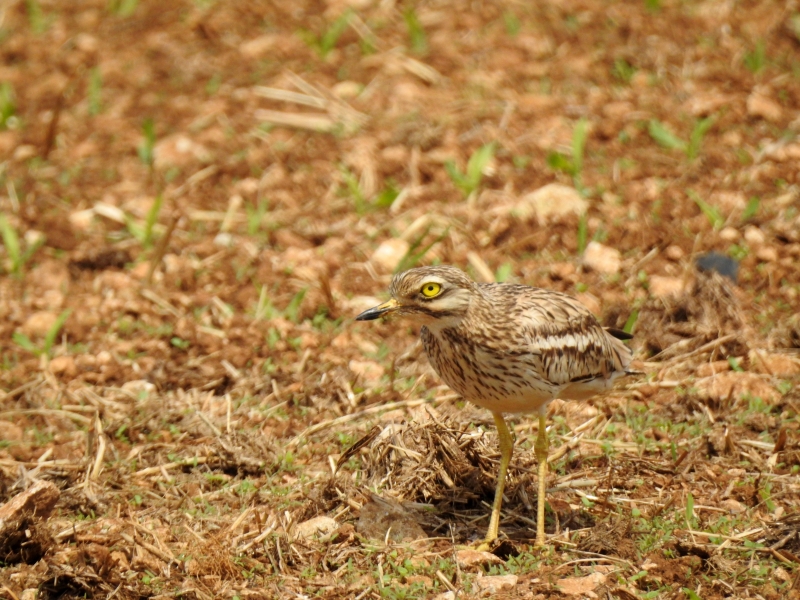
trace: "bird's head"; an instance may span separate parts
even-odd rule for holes
[[[449,266],[434,266],[414,268],[395,275],[390,286],[391,299],[380,305],[364,311],[355,318],[360,321],[372,320],[386,314],[394,313],[411,317],[430,328],[436,329],[455,326],[466,315],[471,299],[478,287],[462,270]]]

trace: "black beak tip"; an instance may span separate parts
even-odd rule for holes
[[[371,308],[359,314],[355,319],[357,321],[367,321],[374,320],[380,317],[381,311]]]

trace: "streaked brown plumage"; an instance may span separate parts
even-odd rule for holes
[[[503,418],[502,413],[538,412],[541,418],[536,450],[540,466],[537,544],[544,544],[543,516],[547,443],[544,418],[547,404],[555,398],[583,400],[609,389],[615,379],[626,372],[631,360],[631,352],[620,340],[631,337],[623,332],[602,328],[589,310],[567,294],[522,285],[475,283],[459,269],[448,266],[415,268],[398,274],[392,280],[389,301],[359,315],[357,320],[370,320],[390,312],[410,316],[423,325],[421,332],[423,346],[433,367],[447,384],[466,399],[493,412],[499,432],[502,459],[496,496],[486,544],[496,539],[506,470],[513,448],[513,441]]]

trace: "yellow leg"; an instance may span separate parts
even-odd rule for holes
[[[547,467],[548,447],[548,439],[546,431],[546,415],[543,414],[539,416],[539,429],[534,448],[538,464],[539,483],[537,510],[537,530],[535,546],[545,546],[545,541],[544,522]]]
[[[485,540],[481,547],[487,546],[496,539],[498,535],[500,516],[506,477],[508,468],[512,455],[514,442],[513,438],[501,413],[492,413],[498,430],[501,458],[495,494],[489,526]]]

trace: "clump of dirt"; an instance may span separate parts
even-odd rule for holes
[[[366,484],[388,490],[399,499],[418,502],[444,502],[463,505],[473,504],[481,499],[492,499],[496,483],[498,464],[497,454],[498,450],[494,436],[489,437],[480,431],[467,431],[448,419],[432,418],[424,422],[409,422],[388,425],[377,435],[362,454]],[[519,477],[510,476],[507,489],[509,497],[514,496],[519,483]],[[514,467],[518,470],[533,466],[515,462]]]
[[[800,315],[794,315],[787,320],[777,325],[774,330],[770,333],[769,340],[770,347],[776,349],[789,349],[800,350]]]
[[[579,541],[578,548],[582,551],[631,559],[635,557],[636,552],[632,537],[632,523],[630,519],[617,516],[613,516],[597,524]]]
[[[55,543],[44,520],[34,517],[24,518],[18,528],[0,537],[0,562],[8,565],[22,563],[31,565],[40,560]]]
[[[138,589],[138,584],[135,580],[120,586],[119,574],[112,571],[113,564],[102,566],[77,557],[77,561],[73,563],[47,563],[47,573],[38,588],[39,593],[38,598],[45,600],[66,600],[90,598],[107,598],[112,596],[127,599],[141,597]],[[105,549],[106,556],[109,550]]]
[[[716,354],[721,357],[746,355],[748,346],[744,334],[745,324],[739,302],[731,280],[714,272],[697,272],[686,292],[679,295],[648,299],[641,310],[637,323],[637,341],[654,360],[666,360],[690,353],[708,342],[727,336],[735,336],[716,346]]]
[[[421,519],[417,514],[407,509],[399,503],[393,500],[380,497],[373,494],[370,501],[361,508],[356,530],[359,534],[369,539],[383,540],[387,538],[398,542],[421,539],[427,537],[420,524]]]
[[[793,513],[770,525],[765,536],[765,545],[779,552],[794,562],[800,562],[799,554],[800,556],[800,513]]]
[[[233,558],[235,552],[225,540],[224,534],[212,538],[203,543],[198,550],[194,559],[187,564],[187,571],[191,574],[199,576],[209,576],[223,580],[233,580],[240,574],[240,568],[234,563]]]
[[[69,264],[70,269],[96,271],[114,268],[115,269],[123,269],[128,264],[134,262],[129,250],[109,248],[89,253],[85,256],[71,260]]]

